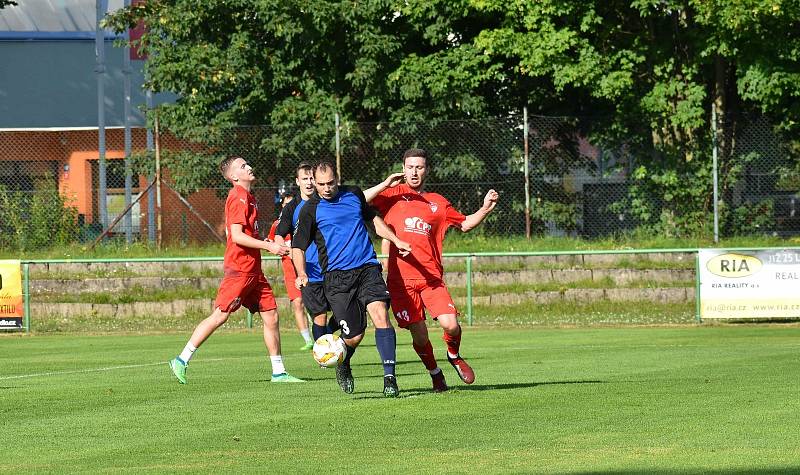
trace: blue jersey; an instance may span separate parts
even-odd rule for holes
[[[337,194],[332,200],[322,199],[317,195],[313,196],[301,210],[291,247],[306,250],[312,243],[316,243],[318,250],[318,258],[323,272],[354,269],[370,264],[379,265],[374,248],[365,225],[365,221],[371,221],[377,214],[367,203],[363,193],[358,187],[345,186],[340,188]]]
[[[276,229],[276,235],[285,236],[291,233],[293,242],[296,231],[300,213],[304,206],[308,200],[303,200],[295,199],[288,203],[281,212],[279,219],[279,223]],[[305,251],[306,271],[309,282],[322,282],[323,279],[322,272],[318,259],[318,252],[316,244],[312,242]]]

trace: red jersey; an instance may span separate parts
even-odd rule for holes
[[[453,208],[449,201],[439,194],[430,192],[418,193],[405,183],[383,191],[374,198],[371,203],[382,215],[384,220],[400,239],[411,244],[412,253],[405,257],[401,257],[396,246],[391,246],[388,264],[388,272],[390,276],[398,276],[403,279],[441,279],[443,275],[442,254],[442,243],[448,227],[459,225],[465,220],[465,216]]]
[[[275,239],[276,230],[280,222],[280,219],[276,219],[272,224],[269,231],[268,238],[269,240],[274,241]],[[284,238],[284,243],[286,246],[291,248],[291,234],[287,234]],[[281,256],[281,261],[291,261],[291,256]]]
[[[244,247],[233,242],[231,236],[231,224],[241,224],[244,233],[256,239],[260,239],[258,231],[258,209],[253,195],[242,187],[235,185],[230,191],[227,198],[225,208],[226,248],[223,267],[226,272],[232,271],[247,274],[261,274],[261,258],[260,249]]]
[[[277,227],[280,223],[280,219],[276,219],[272,224],[269,231],[268,238],[269,240],[274,241]],[[287,247],[291,247],[291,234],[287,234],[284,238],[285,244]]]

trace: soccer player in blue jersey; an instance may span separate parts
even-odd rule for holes
[[[315,243],[311,242],[305,251],[305,272],[308,278],[307,284],[300,289],[303,304],[312,317],[312,332],[314,340],[331,331],[327,328],[327,313],[330,309],[324,293],[322,270],[319,265],[317,248]],[[314,194],[313,164],[304,161],[297,165],[295,182],[299,189],[299,199],[293,200],[284,207],[281,213],[275,235],[275,241],[279,244],[285,244],[284,236],[289,235],[293,236],[297,228],[300,213],[304,206]]]
[[[409,244],[399,239],[367,203],[363,193],[359,188],[351,186],[339,187],[336,171],[331,162],[323,161],[314,166],[314,178],[317,195],[311,197],[300,212],[297,226],[292,241],[292,257],[297,273],[297,285],[304,288],[309,282],[305,264],[305,252],[313,241],[317,245],[319,262],[323,273],[323,284],[326,297],[346,345],[346,357],[336,370],[337,381],[345,394],[355,391],[350,361],[363,336],[366,326],[365,312],[369,313],[375,327],[376,344],[384,369],[384,396],[395,397],[399,394],[395,372],[396,334],[388,316],[389,295],[374,248],[364,222],[373,222],[377,234],[393,243],[402,255],[408,255],[411,249]]]

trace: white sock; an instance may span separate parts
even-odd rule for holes
[[[197,348],[188,341],[182,352],[180,354],[178,358],[187,364],[192,357]]]
[[[301,334],[306,343],[310,343],[312,342],[311,335],[309,329],[305,329],[300,331]]]
[[[270,356],[270,359],[272,367],[272,374],[276,375],[281,374],[286,372],[282,359],[281,355],[276,356]]]
[[[429,370],[429,374],[432,376],[437,374],[441,372],[441,369],[438,367],[432,370]]]
[[[450,358],[453,359],[458,357],[460,355],[456,354],[452,354],[452,353],[448,351],[447,353]]]

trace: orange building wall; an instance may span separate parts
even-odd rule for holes
[[[46,131],[0,132],[0,160],[33,161],[55,162],[58,171],[57,184],[59,190],[84,217],[86,223],[94,222],[95,198],[93,191],[99,185],[92,180],[92,162],[98,159],[98,130],[71,130],[66,131]],[[179,199],[172,190],[162,186],[162,237],[165,243],[186,241],[197,242],[216,242],[217,238],[207,228]],[[227,191],[219,193],[211,188],[184,197],[201,216],[224,238],[224,205]],[[111,160],[124,159],[124,129],[106,129],[106,159]],[[275,213],[272,195],[266,191],[257,191],[256,196],[259,205],[262,231],[267,231]],[[145,237],[148,233],[148,194],[140,199],[140,233]],[[146,130],[141,128],[132,129],[133,152],[144,150],[146,142]],[[168,135],[162,135],[162,149],[198,148]],[[133,186],[143,191],[148,184],[147,177],[140,176]]]

